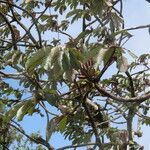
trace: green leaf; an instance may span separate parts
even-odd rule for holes
[[[104,61],[104,65],[106,65],[107,62],[111,59],[112,55],[114,52],[115,51],[111,48],[107,49],[109,50],[105,50],[103,61]]]
[[[147,116],[147,118],[146,116],[143,122],[145,124],[148,126],[150,126],[150,117]]]
[[[70,70],[70,59],[68,51],[64,53],[62,59],[62,66],[64,71],[66,71]]]
[[[71,10],[68,14],[67,12],[66,18],[68,18],[74,15],[79,14],[77,13],[84,11],[81,9],[76,9],[72,11]]]
[[[81,52],[75,49],[69,49],[69,54],[71,67],[75,69],[78,69],[80,65],[80,61],[84,60],[83,59],[83,57],[81,53]]]
[[[64,131],[67,123],[67,116],[64,116],[62,120],[59,122],[59,126],[58,127],[61,133]]]
[[[25,0],[25,3],[28,3],[33,0]]]
[[[111,15],[112,21],[115,28],[118,29],[120,28],[122,23],[123,23],[123,18],[120,17],[116,12],[112,12]]]
[[[30,71],[34,70],[37,66],[42,64],[44,61],[47,55],[49,55],[51,48],[52,47],[46,47],[44,48],[43,48],[39,50],[33,54],[31,55],[33,56],[29,57],[25,65],[26,69],[29,71]]]
[[[34,104],[32,100],[28,100],[30,101],[26,101],[24,105],[18,109],[16,116],[19,122],[20,121],[23,119],[24,115],[26,115],[30,109],[31,108],[35,105]]]
[[[42,15],[40,19],[41,19],[42,22],[44,22],[44,21],[49,19],[51,16],[46,14]]]
[[[15,115],[16,117],[17,112],[19,109],[20,108],[24,105],[24,102],[21,102],[17,104],[10,109],[10,110],[6,112],[4,116],[4,120],[5,122],[9,122]]]
[[[89,35],[92,31],[90,30],[86,30],[82,32],[81,32],[75,40],[77,43],[80,39],[84,38]]]
[[[132,37],[132,33],[131,35],[127,30],[123,29],[124,30],[117,31],[112,34],[112,36],[116,36],[120,34],[127,35],[128,37]]]

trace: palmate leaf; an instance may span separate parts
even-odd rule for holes
[[[39,50],[33,54],[31,55],[33,56],[29,57],[25,65],[27,70],[30,71],[34,70],[37,66],[43,63],[46,57],[47,56],[48,56],[51,50],[51,47],[47,47],[43,48]]]
[[[64,77],[70,81],[72,76],[73,70],[75,70],[79,69],[80,63],[83,59],[83,57],[80,51],[76,49],[70,48],[69,48],[66,46],[57,46],[53,48],[52,48],[50,53],[49,53],[45,59],[45,60],[43,64],[44,69],[48,71],[49,80],[54,81],[54,82],[59,79],[59,80]]]

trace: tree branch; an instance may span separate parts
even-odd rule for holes
[[[15,34],[13,29],[10,23],[10,22],[3,13],[0,12],[0,14],[5,21],[9,28],[11,32],[12,42],[14,49],[15,50],[17,50],[16,39],[15,38]]]
[[[121,32],[126,31],[135,30],[147,28],[150,28],[150,24],[146,25],[139,26],[128,28],[121,30]],[[119,30],[119,32],[120,32],[120,31]]]
[[[98,144],[96,143],[85,143],[87,144],[74,145],[67,146],[60,148],[56,149],[59,150],[63,150],[73,148],[84,147],[89,146],[93,146]]]
[[[95,84],[95,88],[103,95],[112,99],[116,101],[125,103],[128,102],[132,102],[141,103],[149,99],[150,97],[150,92],[147,92],[149,93],[142,95],[144,96],[140,96],[132,98],[128,98],[118,97],[108,92],[104,89],[102,88],[97,84]]]
[[[21,129],[10,123],[8,124],[11,126],[21,133],[29,139],[34,142],[38,144],[42,144],[44,146],[48,148],[48,150],[54,150],[54,148],[42,138],[36,139],[35,139],[31,137],[27,134],[25,132],[23,129]]]
[[[101,141],[97,130],[97,127],[90,112],[87,106],[86,101],[87,95],[86,93],[83,99],[83,103],[82,104],[84,108],[86,113],[87,113],[87,115],[89,118],[91,125],[93,129],[93,131],[95,135],[96,139],[96,143],[98,143],[97,146],[102,150],[103,149]]]

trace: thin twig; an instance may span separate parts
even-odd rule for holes
[[[40,102],[39,104],[45,111],[51,115],[55,116],[56,117],[60,116],[51,112],[44,106],[43,102]]]
[[[141,29],[150,28],[150,24],[146,25],[145,25],[133,27],[124,29],[118,32],[128,31]]]

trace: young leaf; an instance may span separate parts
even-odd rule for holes
[[[95,69],[97,69],[102,62],[106,53],[108,50],[106,49],[100,49],[100,50],[97,56],[95,65],[94,66]]]
[[[117,62],[117,66],[120,72],[126,72],[128,68],[128,61],[126,57],[122,56],[123,57],[118,58]]]
[[[56,62],[60,61],[61,63],[61,58],[63,54],[63,49],[65,48],[61,46],[57,46],[53,48],[52,48],[50,52],[47,56],[46,61],[45,59],[44,69],[46,70],[53,69],[54,66]]]

